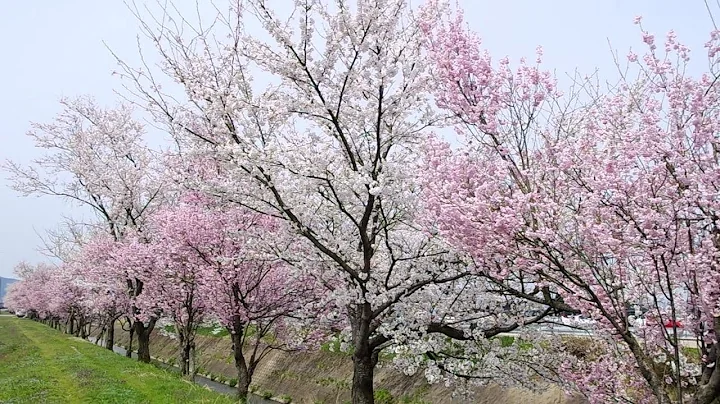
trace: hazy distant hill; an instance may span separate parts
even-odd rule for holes
[[[17,281],[18,280],[14,279],[0,277],[0,307],[3,307],[4,295],[5,297],[7,286]]]

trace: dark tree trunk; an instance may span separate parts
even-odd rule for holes
[[[114,333],[115,319],[111,317],[108,322],[106,330],[105,339],[105,348],[112,351],[114,346]]]
[[[715,404],[720,402],[720,373],[717,369],[718,351],[719,346],[718,343],[713,343],[707,351],[707,363],[715,363],[715,366],[710,367],[704,366],[703,373],[700,382],[700,384],[693,398],[690,402],[692,404]],[[716,327],[720,329],[720,320],[716,319]]]
[[[181,375],[186,376],[190,373],[190,347],[183,343],[180,350],[179,364],[181,373]]]
[[[251,373],[250,373],[244,356],[242,350],[242,342],[243,328],[241,325],[240,329],[235,332],[231,333],[231,338],[233,343],[232,347],[234,356],[235,365],[238,376],[237,391],[238,397],[241,402],[246,402],[249,391],[249,386],[251,382]]]
[[[132,354],[133,341],[134,333],[134,328],[131,324],[129,331],[129,343],[126,352],[126,357],[130,358]]]
[[[138,327],[138,329],[136,329],[138,346],[137,353],[138,361],[146,363],[151,363],[149,344],[149,334],[143,327],[142,329]]]
[[[147,326],[141,321],[135,321],[133,325],[135,329],[135,333],[137,334],[138,348],[137,357],[138,355],[138,361],[146,363],[150,363],[151,359],[150,354],[150,349],[149,345],[150,341],[150,335],[154,327],[155,321],[154,319],[151,319]]]
[[[77,332],[79,337],[83,339],[87,339],[90,334],[92,325],[91,323],[86,322],[84,317],[81,317],[79,324],[80,324],[79,328]]]
[[[196,326],[194,323],[194,317],[191,313],[188,317],[186,322],[175,321],[175,326],[179,339],[179,360],[178,365],[183,376],[187,377],[191,380],[194,380],[195,372],[194,359]]]
[[[356,312],[354,316],[351,316],[354,348],[353,358],[352,404],[374,404],[374,389],[373,384],[374,370],[377,363],[378,355],[370,346],[370,325],[371,307],[369,303],[356,305]]]
[[[85,335],[86,325],[82,316],[78,318],[78,321],[76,326],[75,335],[77,337],[84,338]]]
[[[374,371],[377,361],[377,355],[361,353],[357,351],[353,354],[353,371],[352,394],[352,404],[374,404],[374,389],[373,385]]]
[[[181,339],[180,344],[179,361],[178,365],[179,365],[182,376],[191,377],[189,378],[194,379],[193,369],[192,364],[192,360],[194,348],[194,342],[190,341],[186,339]]]
[[[68,334],[74,334],[74,325],[73,316],[71,315],[68,320],[65,332]]]
[[[103,347],[106,336],[106,330],[107,328],[105,324],[100,328],[98,334],[94,340],[95,345],[101,345]]]
[[[189,346],[188,361],[188,376],[191,381],[195,382],[195,376],[197,372],[196,359],[196,354],[195,350],[196,348],[194,340]]]

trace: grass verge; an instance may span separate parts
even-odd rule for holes
[[[30,320],[4,316],[0,318],[0,403],[134,403],[233,403],[233,399],[185,381],[170,372],[125,358],[80,339],[68,336],[46,326]]]

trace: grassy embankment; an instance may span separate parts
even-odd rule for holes
[[[41,324],[25,319],[3,316],[0,319],[0,403],[215,403],[230,403],[235,402],[230,398],[184,381],[172,373],[122,357],[82,340],[68,336]]]

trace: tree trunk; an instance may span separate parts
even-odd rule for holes
[[[86,322],[84,317],[81,317],[79,330],[78,331],[78,336],[83,339],[87,339],[90,334],[92,325],[92,323],[88,322]]]
[[[373,383],[374,369],[377,363],[378,355],[370,346],[370,325],[371,307],[369,303],[356,305],[356,312],[352,319],[352,326],[354,349],[353,358],[352,404],[374,404],[374,390]]]
[[[372,355],[358,355],[357,352],[353,355],[353,367],[352,398],[352,404],[374,404],[374,395],[373,380],[375,364]]]
[[[68,320],[65,332],[70,335],[74,334],[74,326],[73,315],[71,315]]]
[[[106,334],[107,327],[105,323],[104,323],[100,329],[97,335],[94,339],[94,344],[97,345],[103,346],[107,333]]]
[[[178,365],[182,375],[194,382],[195,370],[194,361],[195,345],[194,338],[195,340],[196,326],[192,315],[190,315],[185,323],[178,321],[175,322],[175,328],[177,332],[179,340],[179,358]]]
[[[190,344],[189,355],[188,367],[189,375],[189,379],[193,382],[195,381],[195,377],[197,373],[197,369],[196,362],[197,364],[196,346],[194,341]]]
[[[705,366],[701,380],[694,397],[690,400],[690,404],[715,404],[720,401],[720,373],[717,369],[718,353],[719,343],[713,343],[707,353],[707,362],[716,364],[712,367]]]
[[[239,332],[235,332],[231,333],[233,345],[232,347],[234,356],[235,364],[238,376],[237,392],[240,402],[246,402],[249,391],[249,386],[251,382],[251,375],[248,369],[247,363],[242,352],[242,327]]]
[[[138,361],[146,363],[150,363],[151,359],[150,354],[150,349],[149,345],[150,341],[150,335],[154,326],[155,320],[151,320],[147,326],[141,321],[135,321],[133,325],[135,329],[137,335],[138,347]]]
[[[192,343],[185,338],[181,338],[180,345],[179,356],[179,360],[178,365],[180,369],[181,375],[186,377],[191,375],[191,365],[192,347]]]
[[[634,336],[630,332],[626,332],[620,335],[626,343],[634,357],[639,369],[640,373],[647,382],[649,387],[657,400],[658,404],[669,404],[672,402],[664,388],[664,382],[652,368],[652,361],[641,348],[640,345]]]
[[[111,317],[108,322],[106,330],[105,341],[105,348],[112,351],[114,346],[114,331],[115,319]]]
[[[126,351],[126,357],[131,358],[132,352],[132,348],[134,333],[134,328],[131,324],[129,331],[129,344]]]
[[[150,363],[151,362],[149,346],[149,333],[143,328],[138,327],[138,329],[136,329],[138,346],[137,353],[138,361],[146,363]]]
[[[720,392],[716,391],[712,391],[711,389],[701,388],[693,399],[690,400],[690,404],[714,404],[720,401],[718,398],[720,396]]]

